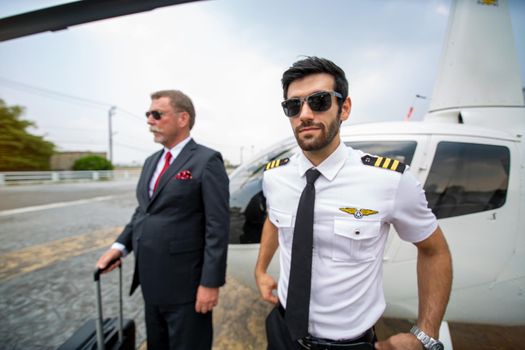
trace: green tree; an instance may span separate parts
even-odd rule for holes
[[[20,119],[24,112],[24,108],[20,106],[7,106],[4,100],[0,99],[0,171],[28,171],[49,170],[49,160],[55,149],[55,145],[42,137],[30,134],[26,129],[31,126],[37,125],[31,121]]]
[[[73,166],[73,170],[111,170],[114,168],[111,162],[105,158],[95,155],[90,156],[85,156],[76,160]]]

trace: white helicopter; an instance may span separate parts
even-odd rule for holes
[[[369,153],[397,159],[407,164],[424,187],[430,207],[437,217],[449,244],[453,256],[454,278],[452,294],[445,317],[445,321],[513,325],[525,325],[525,147],[523,137],[525,130],[525,110],[516,51],[513,40],[509,13],[506,1],[456,0],[452,5],[444,49],[429,111],[422,122],[395,122],[352,125],[341,129],[341,137],[345,144]],[[265,201],[261,189],[263,167],[267,162],[288,156],[297,150],[295,139],[290,138],[265,151],[263,155],[240,167],[231,175],[231,230],[228,272],[243,283],[255,288],[253,273],[258,251],[261,228],[266,215]],[[387,305],[385,317],[417,318],[418,301],[416,275],[416,248],[411,244],[402,241],[395,232],[390,232],[384,256],[384,286]],[[452,349],[448,327],[444,322],[440,332],[447,349]],[[274,258],[269,271],[273,276],[278,277],[278,259]]]

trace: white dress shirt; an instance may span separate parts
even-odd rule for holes
[[[361,157],[366,154],[342,144],[317,167],[321,174],[315,183],[316,193],[314,220],[314,241],[312,265],[312,286],[310,300],[309,334],[317,337],[338,340],[358,337],[375,324],[385,310],[382,280],[382,257],[390,225],[393,224],[402,239],[412,242],[424,241],[437,227],[436,218],[427,206],[427,201],[421,186],[408,170],[403,173],[363,164]],[[286,306],[292,246],[296,214],[300,196],[306,184],[305,172],[313,166],[300,150],[284,165],[265,171],[263,179],[263,192],[266,197],[270,221],[278,228],[279,240],[280,275],[278,285],[278,296],[282,305]],[[354,209],[361,209],[358,214]]]

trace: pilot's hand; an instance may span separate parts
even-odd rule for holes
[[[203,313],[204,314],[210,311],[218,304],[219,296],[219,288],[213,288],[207,287],[200,285],[197,290],[197,294],[195,306],[195,311],[199,313]]]
[[[111,271],[121,265],[121,260],[119,259],[124,254],[119,250],[114,248],[107,251],[101,256],[96,264],[96,267],[100,269],[105,269],[108,265],[110,262],[114,261],[107,269],[102,272],[102,273],[106,273]]]
[[[375,349],[380,350],[425,350],[422,344],[413,334],[409,333],[400,333],[395,335],[394,335],[384,341],[380,341],[375,344]]]
[[[263,300],[272,304],[277,304],[278,300],[277,296],[273,294],[273,290],[277,289],[277,284],[275,280],[269,274],[265,273],[258,273],[256,276],[256,283],[261,295]]]

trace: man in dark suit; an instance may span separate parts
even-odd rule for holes
[[[110,249],[102,255],[97,264],[97,268],[106,268],[111,261],[118,259],[108,270],[109,272],[120,264],[119,258],[134,250],[136,262],[130,294],[140,283],[145,303],[145,313],[148,349],[212,349],[212,310],[218,303],[219,289],[225,282],[226,263],[229,228],[229,182],[220,153],[194,142],[190,135],[195,119],[195,112],[191,99],[179,91],[169,90],[152,93],[150,110],[146,113],[147,122],[156,142],[165,147],[146,159],[136,190],[138,205],[130,221]]]

